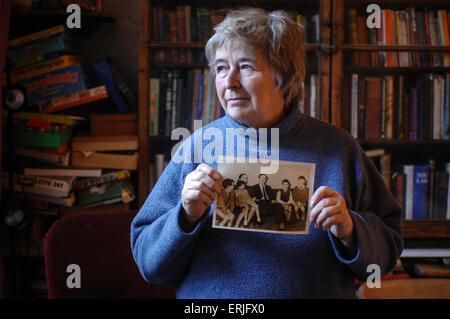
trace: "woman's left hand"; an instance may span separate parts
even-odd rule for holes
[[[310,223],[316,223],[315,228],[321,228],[324,230],[330,229],[331,233],[342,241],[344,245],[348,247],[352,244],[353,238],[353,221],[347,208],[345,200],[340,193],[337,192],[326,186],[321,186],[315,191],[310,200],[311,211],[310,216]]]

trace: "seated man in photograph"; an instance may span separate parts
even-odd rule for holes
[[[271,186],[267,185],[268,180],[268,176],[265,174],[258,175],[259,180],[258,184],[253,185],[251,188],[253,196],[255,197],[259,207],[260,214],[262,219],[262,223],[264,223],[264,217],[275,216],[275,223],[283,228],[285,220],[282,207],[277,203],[273,190]]]

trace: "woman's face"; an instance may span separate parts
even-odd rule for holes
[[[283,115],[284,103],[283,95],[280,89],[275,88],[274,79],[272,69],[265,61],[262,54],[258,51],[254,52],[242,46],[237,45],[234,41],[217,49],[215,62],[216,80],[215,80],[218,97],[225,111],[233,118],[237,121],[249,127],[257,128],[267,127],[271,127],[281,120]]]
[[[244,175],[241,176],[240,179],[242,181],[246,184],[248,183],[248,176],[244,174]]]
[[[285,191],[287,191],[290,187],[289,183],[285,182],[283,183],[282,184],[282,189]]]

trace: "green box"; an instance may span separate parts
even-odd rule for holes
[[[73,135],[73,129],[69,127],[62,131],[40,132],[30,131],[26,131],[24,124],[19,124],[14,127],[15,133],[15,144],[21,146],[44,147],[59,147],[68,141]]]

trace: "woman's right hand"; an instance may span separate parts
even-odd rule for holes
[[[190,226],[195,225],[215,199],[217,194],[218,194],[223,190],[221,183],[223,178],[222,178],[221,174],[211,167],[206,164],[202,163],[193,171],[187,175],[182,192],[182,206],[184,209],[184,215],[186,220]]]

